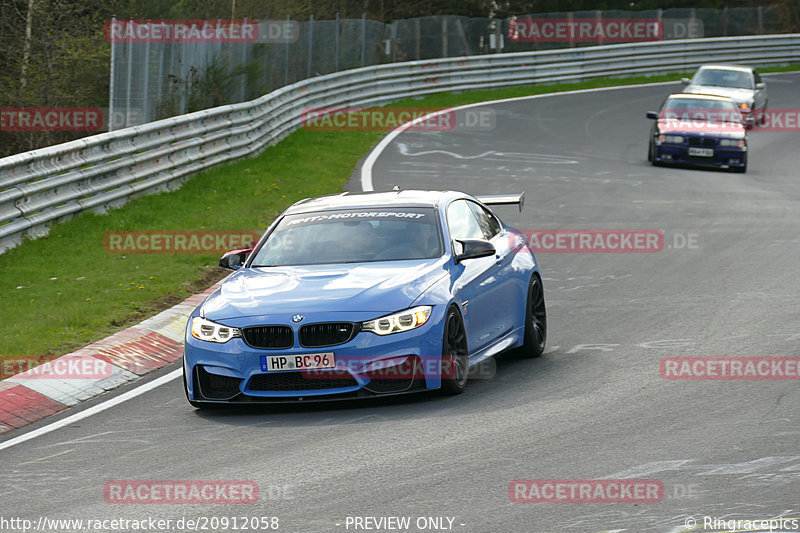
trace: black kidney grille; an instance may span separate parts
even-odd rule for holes
[[[294,337],[292,328],[288,326],[272,325],[248,327],[242,329],[242,334],[246,343],[252,347],[266,349],[282,349],[291,348],[294,343]]]
[[[716,139],[712,137],[711,138],[707,137],[689,137],[688,142],[690,146],[699,146],[713,148],[716,144]]]
[[[355,386],[359,383],[347,372],[343,370],[323,370],[321,371],[300,371],[259,374],[253,376],[248,385],[249,389],[255,391],[298,391],[331,389]]]
[[[357,325],[349,322],[337,322],[335,323],[321,323],[302,326],[299,331],[299,337],[300,345],[304,347],[319,347],[332,346],[348,342],[358,331]]]

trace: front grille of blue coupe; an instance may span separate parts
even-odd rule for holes
[[[337,322],[335,323],[321,323],[305,325],[300,328],[299,335],[299,339],[301,347],[314,348],[338,345],[348,342],[358,331],[356,324],[348,322]]]
[[[250,347],[265,349],[284,349],[291,348],[294,343],[294,337],[292,328],[288,326],[272,325],[248,327],[242,329],[242,334],[245,341]]]
[[[358,382],[348,372],[341,370],[327,371],[300,371],[282,372],[254,375],[248,385],[248,389],[255,391],[291,391],[318,390],[339,388],[357,386]]]

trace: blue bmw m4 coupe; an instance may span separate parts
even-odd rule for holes
[[[471,367],[495,355],[512,349],[524,357],[539,357],[545,348],[547,322],[543,288],[538,264],[523,234],[504,224],[491,207],[504,204],[523,206],[524,195],[473,196],[453,191],[397,191],[372,193],[349,193],[299,201],[279,216],[252,249],[234,250],[223,255],[219,265],[235,272],[190,315],[186,330],[184,377],[187,398],[194,407],[228,404],[291,402],[371,397],[439,389],[452,395],[464,391]]]

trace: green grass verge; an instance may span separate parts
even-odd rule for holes
[[[177,191],[142,197],[104,215],[83,214],[67,222],[55,225],[46,239],[30,240],[0,256],[0,358],[14,359],[63,354],[129,326],[209,286],[225,273],[216,267],[218,255],[172,254],[109,254],[102,241],[109,230],[262,230],[286,207],[299,199],[340,192],[360,158],[383,136],[384,132],[331,132],[298,130],[275,146],[255,157],[223,165],[196,175]],[[487,100],[580,89],[674,80],[681,74],[659,76],[592,80],[587,82],[531,86],[462,93],[444,93],[390,104],[399,107],[448,107]],[[776,70],[798,70],[796,65]]]

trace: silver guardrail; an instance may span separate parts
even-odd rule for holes
[[[355,69],[312,78],[278,89],[253,101],[213,108],[39,149],[0,159],[0,253],[18,244],[25,238],[46,235],[52,222],[89,209],[100,211],[120,205],[139,195],[173,189],[199,170],[260,152],[264,147],[277,143],[300,125],[303,109],[319,107],[381,105],[391,101],[443,91],[459,91],[544,83],[578,81],[599,77],[655,74],[688,70],[709,62],[732,62],[760,65],[800,62],[800,33],[622,44],[547,51],[470,56],[397,63]]]

